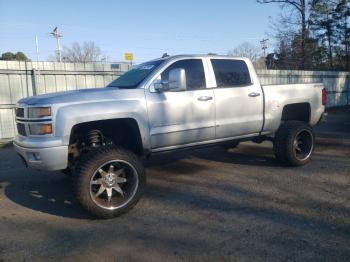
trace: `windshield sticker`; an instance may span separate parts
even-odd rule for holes
[[[153,65],[143,65],[145,66],[140,66],[139,69],[142,70],[149,70],[153,68],[155,66]]]

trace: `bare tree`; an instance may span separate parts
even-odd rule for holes
[[[95,43],[90,41],[91,42],[85,42],[82,44],[80,44],[76,42],[71,45],[71,47],[64,47],[63,52],[63,60],[66,62],[79,62],[83,63],[100,61],[104,59],[104,58],[103,54],[101,50]]]
[[[305,67],[306,47],[306,43],[308,35],[307,30],[307,22],[306,15],[307,11],[306,8],[306,4],[307,0],[257,0],[257,2],[263,4],[276,3],[281,4],[282,8],[292,8],[293,11],[297,11],[299,15],[298,23],[300,27],[301,35],[301,62],[300,69],[304,69]]]
[[[258,59],[260,54],[260,49],[256,46],[248,42],[245,42],[239,45],[235,48],[229,51],[228,52],[227,54],[231,56],[245,57],[249,58],[254,64]]]

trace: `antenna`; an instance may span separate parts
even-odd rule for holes
[[[262,39],[260,42],[262,49],[264,53],[264,57],[266,57],[266,51],[268,48],[268,43],[266,42],[270,39]]]
[[[57,46],[57,48],[58,62],[62,62],[62,57],[61,50],[60,41],[59,39],[63,36],[59,33],[57,25],[52,32],[49,34],[54,35],[52,36],[56,38]]]

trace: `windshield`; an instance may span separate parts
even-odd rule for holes
[[[147,62],[134,67],[133,68],[110,83],[107,87],[117,87],[123,89],[132,89],[137,88],[137,86],[165,60],[154,60],[156,61]]]

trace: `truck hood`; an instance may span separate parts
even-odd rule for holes
[[[83,89],[70,91],[66,91],[54,93],[51,93],[40,95],[24,98],[18,101],[19,104],[33,105],[47,105],[63,103],[72,103],[85,102],[99,100],[110,100],[119,97],[120,93],[123,93],[129,90],[122,90],[115,88],[92,88],[90,89]]]

